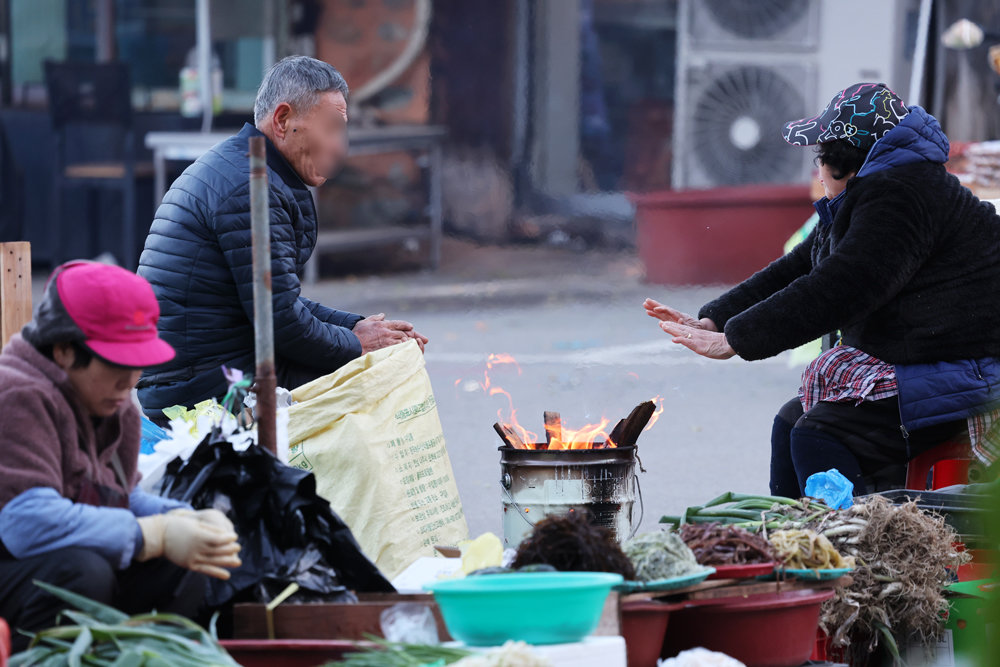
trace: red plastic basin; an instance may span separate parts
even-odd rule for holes
[[[708,580],[731,579],[748,579],[773,573],[776,563],[770,562],[768,563],[761,563],[730,565],[718,565],[714,566],[716,571],[708,577]]]
[[[220,643],[241,667],[317,667],[334,660],[340,660],[348,653],[358,651],[358,643],[346,640],[221,640]]]
[[[755,596],[698,601],[672,614],[664,643],[662,657],[672,657],[684,650],[699,647],[724,653],[742,662],[748,667],[798,667],[808,660],[814,650],[821,603],[835,595],[832,590],[815,591],[801,590]]]
[[[684,607],[683,603],[668,604],[651,600],[637,600],[623,603],[621,609],[621,633],[625,640],[627,649],[628,667],[656,667],[662,648],[671,613]]]

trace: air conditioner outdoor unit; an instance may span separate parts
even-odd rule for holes
[[[678,0],[678,39],[672,184],[676,188],[701,188],[759,182],[808,182],[812,169],[812,151],[783,147],[780,134],[783,122],[819,113],[836,91],[859,81],[884,82],[906,98],[920,0]]]
[[[678,30],[678,59],[673,184],[675,188],[700,188],[761,183],[804,183],[809,179],[812,153],[786,144],[781,137],[781,124],[816,112],[818,66],[818,25],[820,0],[680,0]]]
[[[675,161],[685,177],[683,187],[698,188],[759,183],[790,183],[803,182],[809,177],[812,152],[791,146],[783,140],[780,129],[785,121],[804,117],[814,110],[816,69],[812,64],[778,60],[756,59],[726,60],[716,59],[689,64],[684,74],[687,93],[680,111],[683,115],[683,128],[675,137]]]
[[[817,47],[820,13],[820,0],[697,0],[690,3],[690,46],[695,49],[707,49],[744,50],[765,45],[769,50],[780,51],[787,50],[812,51]]]

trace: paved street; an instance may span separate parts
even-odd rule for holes
[[[510,393],[522,424],[541,433],[544,410],[559,411],[570,428],[606,418],[615,422],[643,400],[662,395],[666,409],[658,423],[639,440],[639,453],[647,472],[639,476],[646,509],[642,527],[649,529],[663,513],[675,513],[727,490],[767,492],[770,425],[774,411],[797,390],[801,367],[790,367],[787,355],[763,362],[707,361],[672,343],[643,312],[640,304],[647,295],[692,313],[724,288],[667,288],[641,284],[638,260],[627,254],[570,251],[528,247],[484,248],[449,240],[439,272],[387,272],[368,277],[338,277],[304,288],[305,294],[328,305],[366,314],[384,311],[390,316],[408,319],[433,340],[425,356],[471,533],[502,532],[498,439],[492,428],[499,410],[508,408],[503,396],[486,396],[480,387],[489,354],[507,353],[517,360],[521,373],[512,365],[498,366],[491,381]],[[34,298],[40,299],[45,276],[41,271],[34,276]]]
[[[706,361],[673,344],[638,308],[641,298],[613,305],[592,302],[469,313],[428,314],[424,318],[413,317],[438,342],[427,354],[428,371],[434,384],[445,433],[472,532],[498,530],[500,515],[498,440],[490,427],[505,402],[502,396],[485,396],[479,386],[488,352],[509,352],[519,361],[521,375],[512,367],[497,367],[491,380],[511,393],[520,421],[532,431],[542,431],[542,412],[547,409],[561,412],[569,427],[598,422],[603,415],[616,422],[644,399],[662,395],[666,407],[661,419],[641,438],[639,452],[647,473],[640,478],[647,510],[643,525],[648,528],[662,513],[672,513],[729,489],[766,492],[770,420],[777,407],[795,391],[799,372],[783,361],[756,363]]]
[[[776,409],[796,391],[802,367],[790,367],[787,356],[752,364],[736,359],[723,362],[707,361],[670,342],[640,307],[647,295],[692,312],[722,288],[669,289],[641,284],[630,261],[609,257],[616,266],[590,274],[578,268],[598,258],[553,255],[547,275],[511,278],[452,284],[440,276],[387,277],[322,283],[306,291],[322,301],[364,313],[381,311],[409,319],[433,341],[426,352],[427,367],[434,386],[443,427],[471,532],[502,531],[498,439],[491,427],[507,404],[503,396],[486,396],[480,386],[490,353],[508,353],[517,360],[521,373],[512,364],[495,367],[490,380],[510,393],[521,423],[532,431],[541,432],[543,410],[559,411],[568,426],[624,417],[638,402],[662,395],[666,408],[659,422],[639,440],[639,452],[647,472],[640,476],[645,507],[644,529],[650,529],[662,514],[675,512],[727,490],[767,492],[770,425]],[[532,264],[529,257],[519,257],[519,265]]]

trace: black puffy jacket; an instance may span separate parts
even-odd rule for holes
[[[160,335],[178,351],[174,361],[145,373],[139,383],[139,398],[147,415],[158,418],[162,408],[177,405],[191,406],[210,397],[221,398],[227,388],[221,365],[249,372],[254,370],[253,294],[249,183],[248,137],[264,135],[248,123],[238,134],[218,144],[185,170],[164,196],[147,237],[138,272],[152,284],[161,308]],[[362,353],[359,339],[350,331],[362,316],[326,308],[301,296],[299,276],[317,241],[317,218],[310,191],[270,141],[266,141],[270,210],[274,328],[276,364],[310,368],[317,376],[331,372]]]
[[[992,205],[979,200],[943,167],[950,146],[937,121],[918,107],[910,107],[909,115],[874,145],[863,169],[850,181],[832,220],[821,221],[807,239],[795,249],[700,310],[699,317],[710,317],[725,334],[730,345],[744,359],[758,361],[840,329],[845,343],[891,364],[914,364],[1000,357],[1000,218]]]

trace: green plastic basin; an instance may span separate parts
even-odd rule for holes
[[[438,582],[425,587],[434,594],[448,629],[452,636],[470,646],[496,646],[511,639],[539,645],[578,642],[597,628],[605,601],[612,587],[622,582],[623,578],[619,574],[583,572],[541,572],[471,576],[461,579]]]

